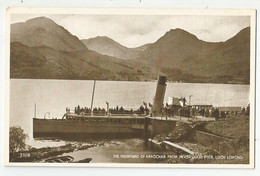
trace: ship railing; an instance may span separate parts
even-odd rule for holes
[[[82,112],[79,114],[77,114],[73,112],[70,112],[66,113],[66,115],[70,115],[82,117],[80,116],[107,116],[107,113],[86,113]]]
[[[131,116],[135,117],[140,116],[145,116],[145,114],[134,114],[136,113],[128,114],[119,114],[103,113],[92,113],[94,114],[88,113],[82,113],[78,114],[72,113],[67,113],[63,116],[67,116],[65,115],[70,116],[70,115],[73,116],[83,117],[86,116],[106,116],[110,117],[110,116],[114,117],[121,116]]]
[[[67,107],[66,110],[66,114],[82,116],[88,116],[92,115],[97,116],[127,116],[131,115],[144,116],[148,114],[148,112],[143,112],[145,113],[140,112],[138,108],[124,108],[124,110],[122,110],[110,109],[108,113],[105,109],[95,110],[91,113],[90,109],[86,108],[88,109],[81,108],[80,111],[75,112],[75,107]]]

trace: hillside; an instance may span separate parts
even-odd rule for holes
[[[129,48],[126,47],[113,40],[112,39],[105,36],[98,36],[98,37],[87,39],[80,40],[85,44],[85,46],[89,49],[95,51],[101,54],[126,60],[130,59],[134,59],[138,57],[140,53],[141,49]]]
[[[46,46],[57,50],[68,51],[83,50],[86,48],[84,44],[75,36],[71,34],[65,29],[61,26],[57,25],[55,22],[48,18],[43,17],[39,17],[39,18],[30,19],[24,23],[20,23],[12,24],[11,27],[11,42],[19,42],[23,44],[31,47]]]
[[[145,44],[141,46],[134,48],[133,49],[141,51],[144,51],[152,44],[150,43],[146,44]]]
[[[93,51],[87,49],[79,51],[75,51],[69,52],[57,50],[47,47],[43,46],[39,47],[30,47],[14,41],[11,45],[11,68],[10,72],[11,78],[32,79],[75,79],[90,80],[94,79],[99,80],[142,80],[142,81],[148,78],[150,76],[148,74],[144,74],[145,70],[149,72],[149,68],[139,64],[137,65],[134,63],[130,63],[124,60],[102,55]]]
[[[220,79],[224,77],[230,79],[230,82],[234,81],[238,81],[249,83],[250,73],[250,28],[245,28],[232,38],[225,42],[217,44],[216,48],[205,55],[203,60],[200,61],[200,64],[193,65],[188,69],[193,70],[199,70],[197,74],[202,75],[206,73],[214,79]],[[184,71],[189,71],[187,69]]]
[[[189,74],[191,78],[196,77],[206,82],[220,82],[235,81],[247,83],[249,82],[250,40],[250,28],[245,28],[233,37],[225,42],[213,43],[201,41],[195,36],[181,29],[170,30],[162,37],[152,44],[145,50],[141,54],[136,60],[137,61],[151,65],[156,65],[161,68],[164,73],[173,79],[172,69],[178,69],[182,72]]]

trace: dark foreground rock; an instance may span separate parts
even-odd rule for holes
[[[38,149],[34,148],[29,149],[31,150],[20,152],[18,152],[12,155],[10,155],[10,162],[33,162],[37,161],[51,157],[60,155],[64,153],[68,153],[73,151],[76,149],[76,145],[68,144],[67,145],[56,147],[47,147]]]
[[[10,156],[10,162],[39,162],[45,159],[58,156],[63,154],[65,153],[69,153],[78,150],[85,150],[92,147],[101,146],[105,144],[105,142],[99,142],[101,143],[96,143],[84,144],[86,143],[67,144],[63,146],[55,147],[48,147],[42,148],[36,149],[38,148],[32,148],[26,151],[20,152],[18,152],[12,155],[11,153]]]
[[[184,141],[189,142],[187,141],[192,142],[196,141],[195,137],[196,133],[196,130],[203,128],[205,124],[204,122],[195,123],[191,123],[177,122],[176,126],[173,132],[171,132],[166,135],[160,134],[154,137],[153,139],[157,140],[157,141],[161,142],[165,140],[173,142],[182,142]]]

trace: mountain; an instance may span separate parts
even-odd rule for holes
[[[151,69],[144,66],[139,64],[131,63],[121,59],[117,59],[109,56],[105,56],[90,50],[72,51],[70,52],[52,49],[52,48],[44,46],[38,47],[30,47],[18,42],[12,42],[11,45],[11,53],[10,57],[11,71],[10,69],[11,78],[30,79],[69,79],[92,80],[94,79],[99,80],[144,80],[150,75],[145,75],[144,71]]]
[[[146,44],[145,44],[141,46],[134,48],[133,49],[141,51],[147,50],[146,49],[152,44],[150,43]]]
[[[250,47],[250,29],[249,27],[242,30],[235,36],[225,42],[212,43],[199,40],[196,36],[181,29],[176,29],[168,31],[165,35],[160,38],[154,43],[148,46],[140,55],[136,60],[137,61],[151,65],[155,65],[163,70],[168,77],[174,77],[171,73],[171,69],[178,69],[182,72],[187,73],[193,80],[193,76],[201,77],[210,82],[215,82],[219,79],[221,81],[228,79],[236,79],[247,82],[249,81]]]
[[[135,62],[130,63],[124,60],[104,55],[88,49],[78,38],[48,18],[42,17],[28,20],[24,23],[20,23],[12,24],[11,27],[10,68],[10,74],[11,78],[33,79],[79,79],[116,80],[134,80],[145,79],[146,77],[141,70],[150,70],[141,64],[136,65]]]
[[[128,48],[122,45],[108,37],[104,36],[98,36],[98,37],[87,39],[80,40],[85,44],[85,46],[89,49],[95,51],[101,54],[110,56],[126,60],[131,59],[135,59],[139,55],[142,50],[137,48]]]
[[[224,42],[211,43],[200,40],[194,35],[181,29],[171,29],[155,42],[135,48],[127,48],[107,37],[98,37],[81,41],[64,28],[48,18],[42,17],[26,21],[25,23],[17,23],[11,25],[10,72],[11,78],[33,79],[52,79],[115,80],[123,80],[144,81],[157,79],[157,75],[166,75],[169,81],[174,81],[208,83],[237,83],[248,84],[250,79],[250,27],[246,28],[237,33],[235,36]]]
[[[250,73],[250,28],[245,28],[233,37],[225,42],[221,42],[217,44],[214,49],[205,54],[204,59],[200,60],[199,64],[189,66],[189,70],[198,70],[197,74],[202,75],[206,73],[213,78],[229,77],[231,79],[249,83]]]
[[[182,67],[182,63],[189,61],[193,62],[198,59],[199,59],[215,47],[215,43],[209,43],[199,40],[196,36],[185,31],[181,29],[175,29],[169,31],[163,36],[156,41],[156,42],[152,44],[141,54],[140,59],[146,62],[156,63],[163,67],[178,68],[185,69]]]
[[[54,21],[48,18],[44,17],[40,17],[32,19],[31,19],[23,23],[16,23],[11,25],[11,42],[19,42],[25,45],[32,47],[44,46],[52,48],[58,50],[69,51],[82,50],[86,49],[85,45],[75,36],[61,26],[57,25]]]

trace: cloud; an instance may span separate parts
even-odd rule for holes
[[[135,47],[154,42],[164,35],[168,31],[171,29],[180,28],[185,30],[195,35],[200,39],[205,41],[214,42],[225,41],[232,37],[244,28],[250,26],[250,17],[242,16],[176,16],[148,15],[75,15],[48,15],[44,14],[34,15],[12,15],[12,23],[25,21],[31,18],[34,18],[38,16],[45,16],[54,20],[57,24],[61,25],[74,35],[81,39],[86,39],[98,36],[108,36],[121,44],[128,47]]]

